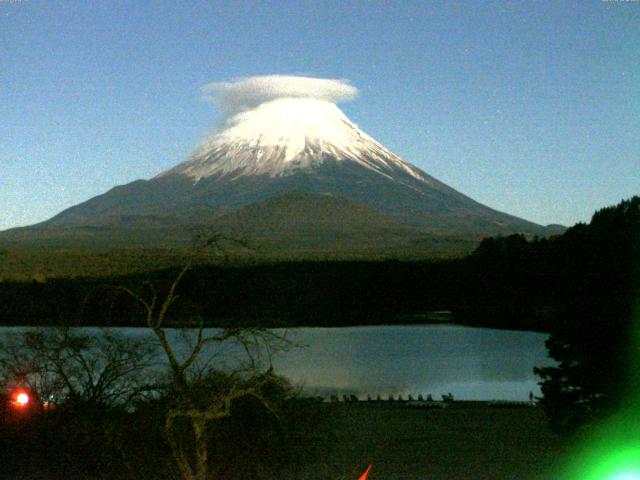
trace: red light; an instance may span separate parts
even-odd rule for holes
[[[30,399],[28,394],[24,392],[18,392],[15,396],[15,400],[12,402],[18,407],[24,407],[29,403]]]
[[[369,465],[367,469],[359,479],[360,480],[366,480],[369,473],[372,467],[372,465]]]

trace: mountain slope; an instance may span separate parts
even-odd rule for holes
[[[160,238],[166,244],[185,242],[186,227],[207,226],[211,228],[243,229],[269,243],[269,239],[279,242],[295,239],[322,251],[340,249],[341,239],[352,238],[350,248],[357,248],[358,241],[383,251],[392,244],[396,250],[399,238],[455,237],[475,240],[486,235],[517,233],[546,235],[546,228],[492,209],[473,200],[398,157],[360,129],[333,103],[315,98],[276,98],[235,114],[188,160],[148,180],[140,180],[118,187],[71,208],[36,226],[1,233],[0,239],[56,238],[59,242],[79,236],[96,243],[138,244]]]
[[[360,165],[331,158],[325,155],[321,164],[282,176],[258,175],[243,175],[229,179],[227,175],[217,174],[201,178],[195,183],[188,177],[179,173],[168,173],[148,181],[139,181],[119,187],[63,212],[50,220],[46,224],[107,224],[120,221],[125,217],[151,215],[172,218],[175,223],[190,223],[194,221],[211,221],[220,215],[284,193],[295,191],[339,197],[363,204],[384,215],[390,216],[400,223],[435,233],[488,234],[521,232],[531,234],[544,234],[544,227],[486,207],[423,173],[424,179],[418,179],[400,170],[389,170],[394,175],[392,180]]]

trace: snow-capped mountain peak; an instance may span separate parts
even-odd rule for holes
[[[189,159],[149,180],[139,180],[120,186],[64,211],[34,230],[38,239],[48,231],[57,242],[59,234],[74,239],[103,239],[109,246],[114,241],[134,245],[138,242],[157,242],[164,247],[168,235],[179,245],[185,245],[188,226],[252,235],[270,245],[290,259],[298,250],[303,257],[353,251],[357,257],[386,258],[392,252],[416,251],[421,255],[430,248],[428,238],[433,238],[434,251],[451,238],[452,251],[459,251],[458,238],[475,241],[478,237],[500,233],[546,234],[544,228],[482,205],[399,158],[356,126],[335,104],[355,97],[357,89],[344,80],[274,75],[209,84],[203,87],[224,117],[220,127]],[[123,232],[130,232],[131,239],[123,239]]]
[[[387,177],[391,177],[394,171],[401,170],[420,180],[427,180],[420,171],[392,153],[361,130],[331,101],[313,98],[291,98],[285,97],[271,100],[235,114],[202,145],[190,159],[159,175],[178,174],[187,176],[196,182],[203,178],[215,175],[236,177],[251,175],[263,175],[271,177],[285,176],[322,164],[325,160],[339,161],[351,161]]]
[[[228,128],[213,137],[213,143],[247,143],[251,145],[285,149],[286,153],[285,161],[290,161],[303,151],[307,140],[311,142],[325,142],[344,149],[353,143],[356,128],[336,105],[326,101],[316,99],[280,98],[260,105],[252,110],[239,113],[230,119]]]

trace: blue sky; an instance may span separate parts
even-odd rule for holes
[[[184,160],[221,117],[214,107],[202,99],[201,85],[254,75],[295,74],[350,80],[360,91],[358,98],[340,106],[355,123],[391,150],[447,184],[489,206],[542,224],[587,221],[594,210],[640,192],[640,1],[371,2],[111,1],[0,0],[0,229],[34,223],[120,184],[151,176]]]

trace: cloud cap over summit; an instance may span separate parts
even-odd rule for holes
[[[340,79],[328,79],[300,76],[278,75],[239,78],[231,82],[218,82],[207,84],[202,87],[205,97],[216,105],[227,118],[245,110],[254,108],[263,103],[281,98],[310,98],[335,103],[351,100],[358,94],[358,89],[350,84],[348,80]]]

